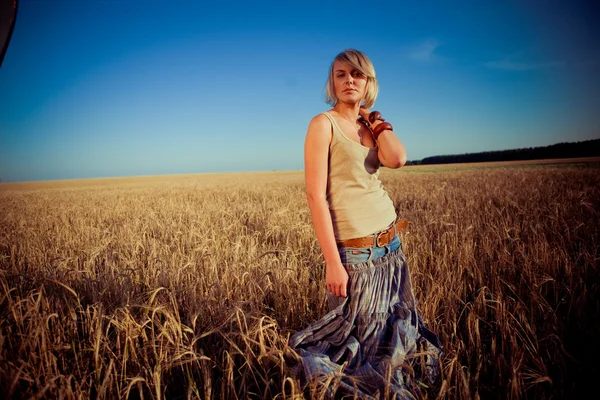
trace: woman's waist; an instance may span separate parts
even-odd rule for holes
[[[402,250],[402,244],[398,235],[396,232],[389,243],[380,246],[376,244],[371,247],[338,247],[338,251],[340,256],[340,260],[348,272],[352,272],[365,271],[386,265],[390,260],[394,260],[399,256],[397,252]]]
[[[405,231],[408,227],[408,221],[404,219],[400,219],[389,224],[384,228],[373,233],[364,236],[341,240],[336,241],[339,248],[362,248],[383,247],[389,244],[397,237],[399,232]]]

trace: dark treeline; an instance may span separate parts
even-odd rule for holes
[[[413,161],[408,161],[406,165],[462,163],[502,161],[529,160],[543,159],[566,158],[591,157],[600,156],[600,139],[594,139],[578,142],[560,143],[548,146],[483,152],[452,155],[442,155],[427,157],[421,160]]]

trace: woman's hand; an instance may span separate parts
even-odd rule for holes
[[[366,121],[368,121],[368,119],[370,112],[371,112],[369,108],[364,107],[360,107],[359,111],[359,115]]]
[[[336,263],[334,264],[327,264],[326,269],[326,286],[328,291],[335,295],[339,297],[347,297],[348,274],[347,272],[341,263]]]

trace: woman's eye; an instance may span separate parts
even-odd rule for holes
[[[353,77],[357,77],[358,78],[363,77],[363,74],[362,73],[358,71],[354,71],[353,73]]]

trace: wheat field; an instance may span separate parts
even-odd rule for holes
[[[321,397],[322,393],[301,386],[288,374],[295,355],[286,344],[290,335],[326,313],[323,261],[306,204],[302,172],[285,172],[185,175],[8,184],[0,184],[0,391],[5,398],[100,399],[128,398],[159,399],[293,399]],[[448,167],[406,167],[396,171],[383,170],[381,177],[401,217],[409,219],[411,226],[401,237],[410,266],[419,309],[429,327],[440,337],[444,350],[442,375],[436,385],[414,394],[419,398],[576,398],[592,388],[598,375],[600,294],[600,159],[579,163],[502,163]]]

